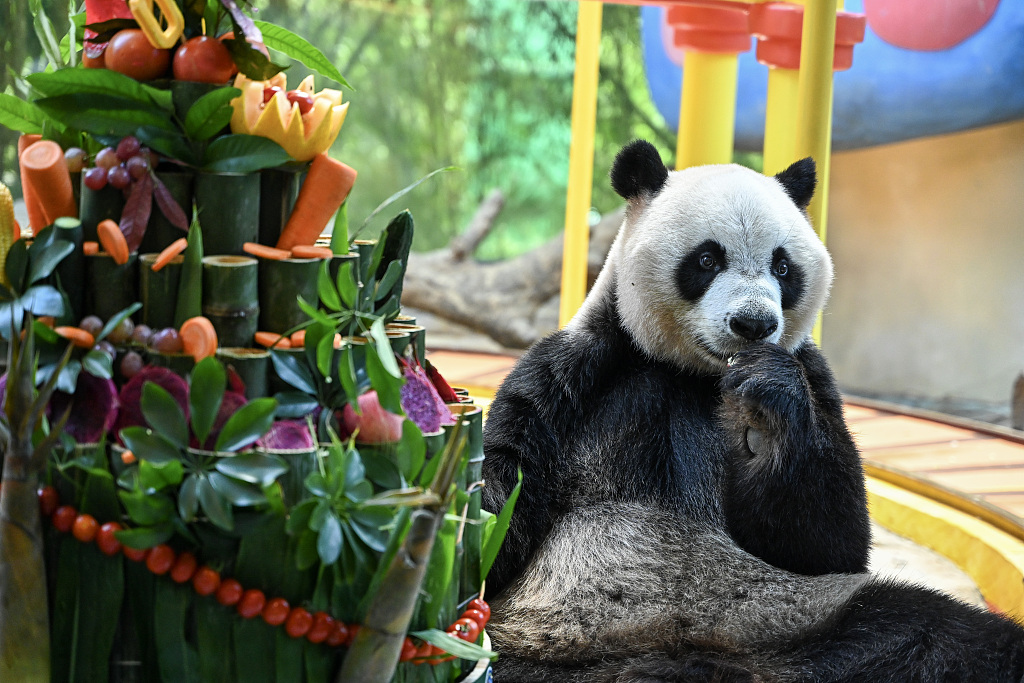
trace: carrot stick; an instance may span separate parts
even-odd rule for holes
[[[59,326],[54,328],[54,332],[70,341],[75,346],[79,348],[92,348],[95,343],[93,334],[79,327],[67,326]]]
[[[334,253],[329,247],[322,247],[306,245],[295,245],[291,250],[291,257],[299,259],[309,259],[313,258],[320,259],[328,259],[333,257]]]
[[[26,208],[29,218],[29,225],[34,233],[46,226],[45,217],[36,197],[32,185],[27,179],[26,171],[22,167],[21,172],[22,190]],[[18,155],[19,161],[23,152],[30,146],[41,139],[41,135],[33,134],[24,134],[19,137],[18,144]]]
[[[304,346],[305,330],[298,330],[291,335],[289,339],[291,349],[292,348],[303,348]]]
[[[151,270],[155,272],[159,271],[172,261],[177,256],[184,252],[188,244],[186,238],[179,238],[173,242],[160,252],[154,261]]]
[[[99,240],[103,247],[112,257],[117,264],[124,265],[128,261],[130,253],[128,247],[127,242],[117,223],[110,219],[106,219],[97,224],[97,232]]]
[[[31,190],[42,213],[45,224],[38,226],[33,221],[31,225],[34,233],[51,224],[58,218],[64,216],[77,217],[78,211],[74,198],[70,177],[61,147],[55,142],[48,140],[40,140],[28,146],[20,155],[20,159],[23,181]]]
[[[287,349],[291,347],[289,338],[274,332],[262,331],[257,331],[254,336],[255,342],[261,346],[269,348]]]
[[[243,245],[243,251],[258,258],[263,258],[269,260],[283,260],[291,257],[289,250],[280,249],[253,242],[245,242]]]
[[[180,326],[179,335],[182,342],[184,352],[192,356],[197,362],[207,357],[215,355],[218,344],[217,334],[210,320],[202,316],[197,316],[187,320]]]
[[[281,249],[289,250],[298,245],[313,245],[326,227],[328,222],[344,201],[353,187],[357,174],[356,170],[329,157],[325,152],[314,158],[291,215],[281,234],[276,246]]]
[[[96,255],[99,251],[99,243],[96,241],[85,241],[82,246],[84,255]]]

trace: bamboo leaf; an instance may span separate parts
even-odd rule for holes
[[[300,62],[312,70],[325,77],[329,78],[346,87],[351,87],[340,72],[328,58],[317,48],[304,39],[282,27],[264,21],[254,21],[255,25],[262,32],[264,44],[269,48],[280,51],[287,56]]]
[[[154,619],[158,661],[162,680],[178,683],[198,683],[198,656],[194,648],[187,640],[188,615],[193,593],[190,589],[167,581],[157,581],[154,585],[155,590],[153,619]]]
[[[341,311],[341,300],[338,292],[330,276],[329,267],[329,260],[325,259],[321,264],[318,273],[318,283],[317,287],[320,300],[330,310],[337,311]]]
[[[376,302],[380,301],[390,294],[395,285],[401,277],[404,271],[403,264],[399,261],[393,261],[389,263],[383,277],[377,283],[374,301]]]
[[[352,261],[346,261],[339,269],[336,278],[336,282],[341,299],[347,309],[353,309],[355,305],[358,292],[358,285],[353,276],[353,265]]]
[[[183,255],[184,259],[178,289],[174,320],[175,327],[180,327],[185,320],[202,314],[202,272],[203,244],[202,231],[198,221],[194,221],[190,227],[187,239],[188,245]]]
[[[132,315],[142,307],[141,302],[136,302],[118,312],[110,318],[97,334],[95,338],[97,342],[107,337],[109,333],[119,326],[124,319]]]
[[[513,512],[521,489],[523,478],[521,469],[518,473],[518,480],[516,485],[503,506],[483,546],[481,554],[481,569],[480,573],[481,581],[485,579],[492,566],[508,530]]]
[[[496,659],[498,654],[480,646],[449,635],[445,632],[438,629],[428,629],[412,632],[408,635],[420,638],[461,659],[476,661],[483,659]]]

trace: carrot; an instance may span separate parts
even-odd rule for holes
[[[136,457],[131,450],[124,450],[121,454],[121,458],[122,462],[126,465],[131,465],[137,461]]]
[[[20,155],[20,161],[23,180],[29,186],[46,224],[39,226],[32,222],[32,228],[35,233],[62,216],[78,217],[78,210],[74,198],[70,177],[61,147],[55,142],[48,140],[40,140],[28,146]]]
[[[252,242],[247,242],[243,244],[243,251],[258,258],[263,258],[269,260],[283,260],[291,257],[289,250],[280,249]]]
[[[29,217],[29,226],[35,233],[47,225],[42,209],[39,204],[32,186],[27,177],[26,170],[21,168],[22,191],[26,209]],[[42,139],[39,134],[24,134],[19,137],[18,144],[18,159],[29,146]]]
[[[216,332],[210,320],[203,316],[197,316],[184,321],[179,330],[179,336],[182,342],[184,353],[192,355],[196,362],[215,354],[218,346],[218,340]]]
[[[289,338],[290,348],[304,348],[304,339],[306,331],[304,330],[298,330],[292,334]]]
[[[106,219],[97,224],[97,232],[100,243],[103,247],[112,257],[116,264],[123,265],[129,260],[129,249],[126,240],[117,223],[110,219]]]
[[[157,272],[170,263],[174,258],[182,253],[187,248],[188,243],[186,238],[179,238],[173,242],[160,252],[154,261],[151,270]]]
[[[306,245],[296,245],[291,250],[291,255],[293,258],[310,259],[329,259],[333,257],[333,251],[328,247],[322,247]]]
[[[67,339],[76,347],[90,349],[94,346],[95,342],[94,335],[87,331],[81,328],[72,326],[58,326],[53,329],[58,335]]]
[[[52,316],[39,316],[36,320],[40,323],[52,329],[55,325],[55,318]]]
[[[99,243],[95,241],[84,241],[82,247],[84,255],[96,255],[99,251]]]
[[[255,343],[268,348],[289,349],[291,346],[289,338],[274,332],[262,331],[257,331],[254,336]]]
[[[329,157],[325,152],[314,158],[302,187],[291,215],[277,242],[277,248],[290,250],[297,245],[313,245],[325,228],[330,219],[340,207],[353,187],[357,174],[356,170]]]

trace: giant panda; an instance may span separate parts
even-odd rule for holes
[[[522,488],[504,545],[486,582],[495,613],[488,628],[499,656],[494,673],[498,683],[525,681],[868,681],[872,682],[1020,681],[1024,672],[1024,630],[1016,623],[920,587],[873,579],[866,573],[870,536],[862,463],[844,421],[841,399],[829,367],[809,336],[830,287],[833,265],[804,212],[816,187],[814,162],[805,158],[772,178],[732,164],[669,172],[651,144],[638,140],[620,151],[611,170],[611,186],[628,201],[624,222],[589,296],[570,324],[530,347],[502,384],[491,404],[485,430],[484,508],[499,511],[522,473]]]

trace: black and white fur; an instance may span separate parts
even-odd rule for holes
[[[1024,670],[1024,631],[1014,623],[925,589],[876,580],[866,574],[870,537],[861,462],[844,422],[841,400],[828,366],[808,336],[829,290],[833,266],[804,213],[815,186],[814,162],[807,158],[772,178],[732,164],[668,172],[652,146],[638,140],[619,153],[611,173],[613,188],[629,201],[626,218],[593,290],[570,325],[532,346],[505,381],[490,409],[485,435],[485,508],[497,512],[523,471],[523,487],[506,541],[487,582],[495,613],[488,630],[499,653],[496,681],[871,681],[1020,681]]]

